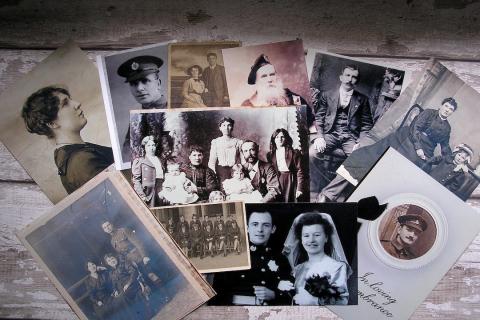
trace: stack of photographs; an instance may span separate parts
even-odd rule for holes
[[[98,70],[72,41],[44,60],[13,89],[1,97],[0,138],[56,206],[17,234],[77,315],[83,319],[182,318],[205,303],[218,306],[330,306],[334,312],[346,318],[408,318],[478,232],[478,215],[464,203],[480,183],[478,156],[480,131],[474,106],[480,95],[437,61],[431,60],[418,78],[412,80],[408,70],[305,48],[301,40],[246,46],[236,41],[204,42],[178,42],[174,40],[97,57]],[[372,222],[360,219],[359,200],[375,195],[388,209]],[[413,286],[417,295],[409,294]]]

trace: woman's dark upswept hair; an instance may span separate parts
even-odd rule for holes
[[[285,148],[293,148],[293,140],[286,129],[282,128],[277,128],[273,133],[270,140],[270,155],[273,155],[277,148],[276,147],[275,140],[276,136],[280,133],[284,133],[283,134],[285,138]]]
[[[294,230],[295,236],[301,243],[302,237],[302,230],[304,226],[316,225],[317,224],[322,225],[324,231],[327,238],[327,242],[325,243],[324,252],[330,257],[332,252],[332,247],[331,238],[333,231],[333,226],[326,219],[316,212],[308,212],[303,214],[303,215],[298,221],[296,225]],[[306,255],[304,257],[305,260],[308,256],[305,250],[300,243],[301,252],[300,256]]]
[[[49,139],[54,137],[54,133],[48,124],[57,119],[59,108],[60,100],[54,93],[62,93],[70,97],[70,94],[67,89],[54,86],[49,86],[41,89],[30,95],[23,106],[21,114],[26,126],[28,132],[47,136]]]

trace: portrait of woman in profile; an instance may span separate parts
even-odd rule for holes
[[[156,156],[157,145],[154,136],[147,136],[142,139],[141,143],[143,154],[144,155],[133,160],[131,169],[132,173],[132,181],[134,189],[140,198],[151,207],[158,205],[160,201],[158,197],[158,194],[161,189],[164,178],[165,171],[162,165],[160,158]]]
[[[182,91],[182,96],[184,99],[181,107],[187,108],[198,107],[207,107],[202,99],[202,95],[206,90],[204,81],[200,79],[201,73],[202,68],[198,65],[193,65],[187,69],[186,73],[190,76],[183,84]]]
[[[299,215],[293,222],[285,242],[283,252],[287,257],[293,271],[295,283],[288,282],[284,283],[283,290],[295,290],[292,303],[299,305],[347,305],[349,294],[347,286],[347,280],[351,276],[352,271],[346,259],[336,228],[329,214],[316,212],[307,212]]]
[[[305,187],[304,172],[302,166],[302,156],[300,151],[293,148],[293,141],[287,130],[283,128],[279,128],[274,131],[270,140],[270,150],[267,155],[267,161],[271,163],[276,170],[281,192],[281,197],[283,202],[296,202],[298,198],[305,194]]]

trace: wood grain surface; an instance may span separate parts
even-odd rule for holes
[[[448,59],[443,63],[480,92],[480,0],[449,0],[363,1],[285,1],[263,0],[225,1],[125,1],[67,1],[1,0],[0,7],[0,94],[8,94],[8,88],[66,40],[72,38],[87,50],[90,58],[114,49],[133,47],[172,39],[185,40],[238,40],[248,44],[303,38],[306,47],[364,57],[374,62],[386,63],[415,72],[420,70],[430,55]],[[4,146],[0,142],[0,318],[59,319],[76,319],[74,314],[15,236],[16,232],[52,207],[51,203]],[[480,319],[480,235],[475,240],[416,311],[411,319]],[[187,318],[196,319],[337,319],[327,308],[317,307],[201,307]],[[468,203],[480,211],[480,192],[478,188]]]

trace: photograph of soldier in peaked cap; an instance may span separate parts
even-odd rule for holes
[[[434,220],[426,210],[417,205],[405,204],[393,208],[386,213],[380,222],[378,235],[380,239],[380,242],[386,253],[395,259],[408,260],[415,259],[422,256],[431,249],[436,239],[437,231]]]
[[[408,73],[400,69],[374,64],[362,60],[331,54],[309,49],[306,59],[307,66],[310,76],[316,132],[312,132],[310,136],[310,158],[311,190],[314,200],[318,193],[335,177],[335,172],[341,164],[352,152],[362,137],[367,135],[375,123],[399,96]]]
[[[20,79],[1,96],[0,138],[2,142],[39,186],[52,203],[57,203],[112,164],[114,160],[108,134],[105,112],[97,69],[84,52],[74,42],[68,42],[35,66],[30,72]]]
[[[19,238],[44,270],[61,294],[81,319],[181,319],[215,294],[208,284],[192,266],[165,231],[157,222],[150,212],[132,192],[128,183],[119,171],[102,173],[90,181],[76,193],[66,199],[48,213],[39,218],[19,233]]]
[[[238,47],[241,43],[229,41],[222,41],[220,42],[192,42],[174,43],[169,46],[169,64],[170,76],[169,80],[170,90],[169,98],[171,108],[184,108],[227,107],[231,105],[229,94],[227,87],[223,56],[221,50],[227,48]]]
[[[156,44],[127,50],[104,56],[98,56],[97,60],[102,86],[103,95],[106,107],[109,131],[115,158],[115,165],[117,170],[130,168],[130,135],[128,123],[129,111],[135,109],[166,109],[168,104],[168,46],[169,42]],[[143,128],[147,134],[159,137],[160,133],[155,131],[155,126],[145,126]]]

